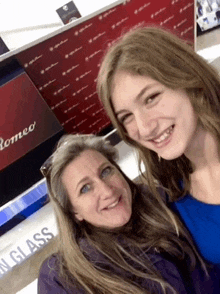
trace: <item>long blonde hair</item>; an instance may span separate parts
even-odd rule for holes
[[[112,83],[115,73],[120,70],[126,71],[135,75],[148,76],[159,82],[169,88],[174,89],[184,89],[187,93],[202,126],[210,132],[220,141],[220,79],[218,73],[199,56],[187,42],[180,39],[176,36],[168,31],[155,27],[141,27],[126,34],[109,49],[103,59],[98,76],[97,89],[100,98],[109,116],[122,139],[129,144],[135,147],[138,152],[139,158],[139,168],[142,161],[144,163],[146,172],[142,173],[152,193],[155,193],[157,183],[160,183],[166,190],[170,201],[174,201],[186,194],[190,189],[190,173],[192,173],[192,166],[190,161],[183,155],[177,159],[168,161],[163,159],[159,161],[156,153],[142,146],[130,138],[124,128],[116,118],[111,99]],[[184,182],[180,188],[180,180]]]
[[[72,283],[77,284],[91,294],[103,293],[108,294],[138,294],[151,293],[150,290],[144,289],[127,277],[127,274],[133,277],[147,279],[157,287],[161,287],[166,294],[169,288],[177,294],[175,290],[162,277],[160,273],[153,268],[152,264],[148,258],[143,259],[143,251],[149,250],[154,252],[154,249],[167,253],[178,260],[189,259],[192,267],[195,266],[196,262],[200,259],[196,251],[188,234],[177,220],[175,220],[179,229],[179,235],[177,234],[175,226],[161,203],[148,192],[143,192],[143,188],[136,185],[125,176],[114,161],[117,159],[117,150],[113,147],[101,137],[81,135],[66,135],[60,139],[55,151],[43,169],[43,173],[46,178],[47,185],[50,199],[54,207],[57,220],[59,236],[59,272],[61,277],[70,288]],[[126,225],[119,229],[111,230],[97,228],[84,221],[80,222],[74,217],[71,204],[66,190],[62,182],[62,174],[67,165],[84,151],[90,149],[95,150],[99,152],[118,168],[129,184],[132,193],[133,203],[131,220]],[[113,270],[109,272],[97,266],[91,261],[87,251],[82,244],[83,241],[100,254],[115,268],[119,269],[120,274],[116,274]],[[134,262],[139,268],[133,266]]]

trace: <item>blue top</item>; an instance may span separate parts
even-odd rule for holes
[[[220,266],[220,205],[209,204],[201,202],[194,198],[190,195],[186,195],[186,196],[175,202],[171,204],[171,208],[179,213],[181,217],[191,234],[202,256],[208,261],[213,264]]]

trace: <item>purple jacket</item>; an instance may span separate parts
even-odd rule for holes
[[[220,270],[218,274],[214,269],[210,270],[210,275],[209,279],[198,265],[193,271],[190,271],[187,261],[178,261],[170,256],[157,253],[144,253],[143,258],[150,258],[154,267],[158,270],[166,281],[175,288],[178,294],[220,294]],[[67,287],[62,279],[58,274],[58,264],[59,260],[58,255],[54,254],[47,259],[43,264],[40,270],[38,281],[38,293],[41,294],[87,294],[87,292],[75,284],[70,287]],[[88,246],[83,243],[87,250],[86,250],[90,260],[96,267],[109,270],[120,276],[125,276],[128,278],[122,271],[122,270],[113,265],[101,254],[94,249]],[[142,289],[148,289],[152,293],[162,294],[163,292],[161,288],[158,284],[152,282],[147,279],[136,278],[136,282],[144,288]],[[133,276],[132,278],[133,282],[135,280]],[[171,291],[167,293],[171,294]]]

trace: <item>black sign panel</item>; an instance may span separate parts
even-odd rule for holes
[[[77,8],[73,2],[74,1],[71,1],[69,2],[60,8],[56,10],[61,19],[64,24],[67,24],[81,17],[81,15]]]

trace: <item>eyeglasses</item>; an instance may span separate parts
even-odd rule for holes
[[[48,173],[50,167],[52,162],[53,154],[43,163],[44,164],[40,167],[40,171],[44,177],[47,177]]]
[[[40,168],[40,171],[44,177],[47,177],[48,175],[49,168],[50,168],[52,163],[52,159],[54,155],[55,152],[57,152],[57,150],[61,147],[65,146],[66,144],[65,140],[61,145],[60,143],[60,147],[57,148],[56,151],[53,152],[52,155],[49,156]]]
[[[54,152],[43,164],[40,168],[40,170],[43,176],[46,177],[48,176],[49,168],[51,167],[52,161],[54,154],[58,152],[64,148],[69,145],[69,143],[73,144],[75,140],[76,142],[80,139],[78,138],[99,138],[92,134],[77,134],[72,136],[71,141],[66,141],[66,136],[63,136],[58,143],[57,148]],[[104,139],[104,140],[106,139],[101,137],[98,139]]]
[[[46,158],[46,160],[40,168],[40,170],[41,172],[44,177],[47,177],[48,175],[49,168],[50,168],[52,163],[52,159],[54,155],[57,151],[59,149],[64,148],[62,147],[66,146],[67,142],[64,141],[52,154],[52,156],[51,154],[47,160]]]

